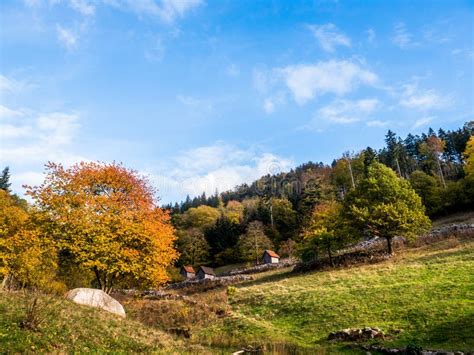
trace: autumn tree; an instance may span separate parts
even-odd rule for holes
[[[188,209],[185,214],[184,218],[184,222],[187,228],[198,228],[203,231],[213,226],[221,215],[220,211],[216,208],[204,205],[193,208]]]
[[[297,249],[297,244],[293,239],[289,239],[287,240],[282,242],[280,245],[279,253],[281,257],[287,257],[292,258],[295,256]]]
[[[468,178],[474,179],[474,136],[471,136],[468,142],[467,143],[466,148],[464,154],[465,164],[464,169],[465,173]]]
[[[472,206],[474,203],[474,136],[471,136],[466,146],[464,154],[465,163],[464,170],[466,175],[465,179],[463,179],[462,183],[464,192],[463,197],[466,206]]]
[[[241,202],[233,200],[230,200],[226,205],[224,211],[225,216],[230,219],[233,223],[241,223],[244,217],[244,211],[245,207],[244,206]]]
[[[40,186],[27,188],[27,192],[44,218],[43,229],[46,234],[52,237],[60,250],[69,255],[77,265],[94,273],[99,287],[108,293],[116,285],[130,286],[134,285],[147,286],[155,286],[167,281],[166,267],[176,260],[178,254],[173,247],[175,237],[168,213],[157,207],[155,199],[155,192],[146,178],[142,177],[132,170],[127,169],[120,164],[88,163],[83,162],[66,169],[60,164],[47,163],[45,181]]]
[[[303,249],[307,248],[312,249],[313,254],[316,255],[320,254],[321,252],[326,253],[330,263],[333,267],[333,255],[334,251],[345,246],[350,240],[351,233],[347,233],[346,228],[341,217],[341,205],[334,201],[327,201],[316,206],[307,225],[303,230]]]
[[[367,177],[361,181],[357,187],[346,196],[343,208],[343,214],[348,223],[352,223],[361,235],[368,234],[386,239],[388,253],[392,255],[392,239],[397,236],[413,237],[426,231],[430,225],[430,221],[425,214],[425,210],[421,199],[407,181],[396,176],[393,170],[380,163],[374,163],[369,167]]]
[[[425,142],[420,145],[419,149],[421,154],[425,159],[425,165],[429,171],[437,171],[439,175],[442,184],[444,188],[446,188],[446,184],[443,171],[441,164],[440,158],[445,148],[446,143],[435,135],[430,135]]]
[[[0,276],[3,279],[2,286],[6,288],[18,287],[25,288],[23,287],[45,288],[53,282],[57,266],[56,261],[56,252],[50,240],[41,236],[27,208],[26,203],[19,203],[18,198],[10,195],[7,191],[0,189]]]
[[[259,221],[254,221],[249,223],[245,234],[244,234],[239,238],[238,247],[242,259],[246,261],[250,261],[254,260],[257,265],[265,249],[273,249],[273,244],[268,237],[264,234],[264,228],[263,224]]]

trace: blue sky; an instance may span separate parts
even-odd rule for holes
[[[356,151],[368,146],[382,148],[384,135],[389,128],[403,136],[410,132],[419,133],[431,127],[456,128],[473,119],[474,1],[341,1],[109,0],[39,0],[15,1],[3,0],[0,4],[0,165],[10,165],[14,190],[22,194],[21,184],[41,183],[44,163],[49,160],[68,165],[80,161],[118,161],[147,175],[160,192],[162,202],[175,201],[205,191],[225,190],[243,182],[249,182],[264,174],[288,169],[309,160],[329,163],[346,151]]]

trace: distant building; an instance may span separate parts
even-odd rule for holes
[[[266,264],[270,264],[279,263],[280,256],[273,251],[271,250],[265,250],[263,256],[263,263]]]
[[[205,279],[214,279],[216,276],[214,271],[212,268],[204,266],[200,266],[196,274],[196,278],[200,280]]]
[[[188,265],[189,266],[182,266],[180,272],[181,275],[186,279],[191,279],[195,278],[196,274],[194,269],[192,266]]]

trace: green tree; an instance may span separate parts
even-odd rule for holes
[[[239,239],[238,246],[242,260],[249,261],[254,260],[257,265],[265,249],[273,249],[273,244],[268,237],[264,234],[264,227],[262,223],[258,221],[254,221],[248,224],[246,233],[242,235]]]
[[[371,235],[386,238],[388,254],[392,254],[392,239],[397,236],[413,237],[428,230],[431,222],[425,214],[425,209],[420,198],[411,186],[409,182],[398,177],[393,170],[379,163],[374,163],[369,167],[367,177],[361,181],[357,187],[346,196],[343,209],[343,214],[348,223],[352,223],[361,236],[367,233]]]
[[[431,216],[436,214],[440,212],[442,208],[442,192],[437,179],[419,170],[416,170],[411,174],[410,179],[410,183],[417,193],[421,198],[426,208],[427,214]]]
[[[203,232],[198,228],[191,228],[184,231],[178,231],[177,248],[180,254],[180,263],[184,265],[188,264],[192,265],[205,264],[209,261],[209,246],[206,240]]]
[[[9,168],[7,165],[2,171],[0,177],[0,189],[5,191],[10,192],[10,185],[11,187],[10,179],[10,175]]]
[[[297,223],[298,223],[296,211],[294,211],[293,207],[290,201],[286,199],[272,199],[271,203],[272,207],[272,214],[275,227],[282,240],[286,240],[292,237],[297,229]]]
[[[239,255],[236,253],[235,248],[239,238],[243,231],[242,229],[242,225],[233,222],[225,216],[220,216],[216,223],[205,231],[205,236],[210,248],[210,254],[213,261],[218,264],[227,264],[233,262],[237,262]]]

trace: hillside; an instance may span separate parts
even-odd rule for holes
[[[331,271],[294,275],[288,271],[268,273],[259,277],[256,281],[238,287],[235,296],[231,298],[233,315],[221,324],[200,335],[212,341],[213,336],[220,343],[226,338],[234,342],[279,343],[293,344],[306,348],[320,349],[333,348],[342,349],[341,345],[332,344],[326,340],[329,333],[346,328],[378,327],[386,331],[401,330],[400,334],[385,341],[386,345],[403,347],[409,344],[415,344],[429,349],[474,350],[474,282],[472,274],[474,267],[474,242],[460,243],[455,239],[449,239],[436,245],[407,251],[384,263]]]
[[[257,274],[255,280],[242,283],[234,289],[220,289],[191,294],[186,302],[178,300],[151,300],[123,299],[128,315],[125,320],[94,309],[76,305],[58,297],[40,296],[39,313],[45,321],[34,331],[20,326],[25,319],[26,297],[23,293],[0,293],[0,348],[15,352],[77,352],[218,353],[233,351],[249,345],[263,345],[280,353],[296,352],[300,353],[355,352],[344,343],[333,343],[326,340],[330,332],[347,328],[378,327],[394,336],[383,341],[383,345],[397,347],[413,344],[429,349],[462,350],[474,350],[474,285],[472,274],[474,267],[474,240],[460,241],[452,237],[436,244],[403,251],[394,256],[391,260],[376,264],[304,274],[294,274],[288,269]],[[172,337],[163,331],[172,327],[190,329],[190,339]]]
[[[32,296],[30,295],[26,298],[25,294],[0,291],[0,350],[8,349],[8,353],[38,352],[42,353],[49,352],[67,353],[74,352],[91,352],[103,353],[107,352],[120,353],[142,352],[167,353],[179,349],[178,344],[167,334],[154,328],[149,328],[135,321],[118,317],[92,308],[81,306],[57,297],[43,296],[39,297],[39,316],[43,321],[37,329],[31,330],[20,326],[24,320],[27,303],[31,304]]]

